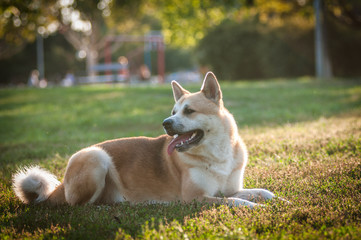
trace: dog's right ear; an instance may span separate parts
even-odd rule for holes
[[[173,82],[170,84],[172,84],[173,94],[175,102],[177,102],[183,95],[187,94],[191,93],[190,92],[186,90],[179,84],[175,81],[171,81]]]
[[[215,102],[215,103],[219,103],[222,98],[222,93],[220,87],[220,86],[216,77],[212,72],[207,72],[207,73],[204,79],[203,84],[201,88],[201,92],[203,92],[206,97],[207,98]]]

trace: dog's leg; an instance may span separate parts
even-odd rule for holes
[[[102,193],[105,185],[105,181],[111,162],[111,158],[103,149],[92,147],[80,151],[73,155],[69,161],[67,169],[64,178],[64,182],[65,198],[68,203],[73,205],[89,203],[93,203],[97,201]]]
[[[188,180],[184,180],[183,185],[182,197],[184,202],[192,202],[193,200],[200,201],[200,202],[204,201],[210,204],[216,204],[227,205],[231,207],[243,206],[247,206],[248,207],[253,208],[259,204],[257,204],[252,202],[248,200],[239,198],[240,197],[235,196],[223,197],[207,196],[204,191],[195,185],[192,181]]]
[[[231,207],[246,206],[252,208],[253,208],[259,205],[259,204],[243,199],[238,198],[234,197],[228,197],[230,198],[226,198],[222,199],[222,203],[225,204],[226,204]]]
[[[227,205],[230,207],[234,207],[245,206],[251,208],[251,209],[258,206],[263,206],[261,205],[247,200],[234,197],[225,198],[217,197],[204,197],[202,198],[201,197],[197,198],[197,200],[202,201],[202,200],[208,203],[213,204]]]
[[[271,199],[275,197],[275,195],[271,192],[267,190],[263,189],[243,189],[238,192],[230,196],[231,197],[245,199],[245,200],[257,202],[262,201],[266,201]]]
[[[98,203],[102,203],[111,204],[125,201],[125,199],[121,194],[123,191],[122,186],[120,182],[118,174],[113,163],[109,167],[107,174],[105,178],[105,185],[101,194],[100,198],[95,199]]]

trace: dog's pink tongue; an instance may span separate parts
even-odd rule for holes
[[[170,155],[172,154],[174,150],[176,145],[181,143],[183,140],[183,142],[189,139],[192,135],[192,133],[188,133],[186,134],[180,135],[176,138],[173,139],[169,144],[167,150],[168,154]]]

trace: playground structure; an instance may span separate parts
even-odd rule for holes
[[[128,58],[124,56],[119,57],[115,63],[112,59],[112,45],[116,43],[120,44],[127,43],[143,43],[142,53],[144,51],[144,58],[142,66],[135,66],[142,73],[150,76],[152,67],[151,51],[157,51],[157,74],[158,78],[157,82],[161,84],[165,82],[165,56],[164,52],[165,48],[163,36],[158,32],[152,32],[143,36],[129,35],[124,35],[108,36],[106,39],[104,53],[104,63],[94,65],[91,70],[95,73],[94,76],[78,77],[78,83],[88,83],[111,82],[129,82],[130,75],[130,71],[132,67],[128,62]]]

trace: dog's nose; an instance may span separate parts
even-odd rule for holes
[[[165,131],[168,135],[172,136],[176,134],[174,131],[173,126],[174,122],[173,119],[168,118],[163,121],[163,126]]]
[[[163,126],[167,131],[167,129],[171,129],[173,124],[173,120],[168,118],[164,120],[163,122]]]

